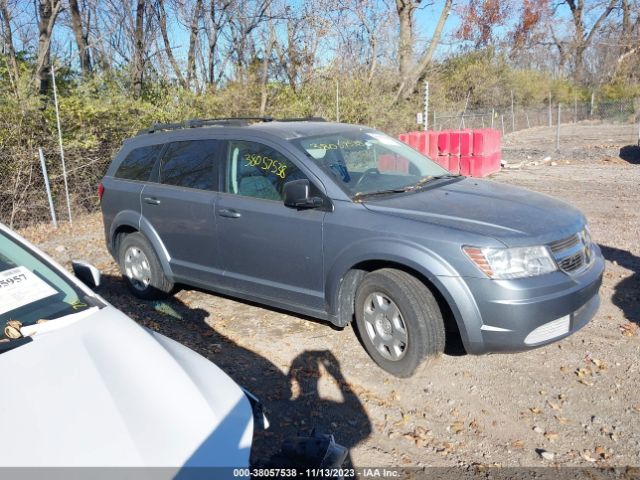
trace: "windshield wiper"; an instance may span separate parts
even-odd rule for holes
[[[403,193],[409,190],[405,188],[397,188],[393,189],[389,189],[370,192],[360,192],[356,193],[353,197],[354,201],[357,201],[365,197],[384,195],[395,193]]]
[[[447,173],[449,174],[444,174],[432,176],[428,176],[424,177],[414,184],[405,187],[405,191],[412,191],[420,188],[430,182],[434,180],[444,179],[449,178],[457,178],[462,175]]]

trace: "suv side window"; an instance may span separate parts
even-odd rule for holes
[[[159,182],[163,184],[206,190],[215,190],[215,182],[214,161],[219,142],[215,140],[195,140],[191,141],[183,141],[170,143],[164,155],[160,166],[159,177]]]
[[[227,177],[226,186],[227,192],[239,195],[278,201],[282,200],[283,185],[288,181],[307,178],[302,171],[279,152],[263,144],[247,141],[230,141],[228,150],[227,167]]]
[[[160,144],[137,148],[131,151],[122,162],[115,173],[115,177],[121,179],[141,181],[147,181],[149,178],[155,164],[158,155],[164,145]]]

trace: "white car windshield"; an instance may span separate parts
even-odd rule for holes
[[[362,131],[349,130],[342,133],[313,137],[307,137],[295,141],[316,163],[336,177],[337,181],[351,196],[355,196],[381,192],[406,191],[425,183],[427,179],[448,176],[449,172],[425,156],[403,143],[380,132],[370,130]]]
[[[6,234],[0,230],[0,328],[0,339],[7,339],[7,333],[11,334],[10,326],[15,327],[31,325],[43,320],[50,320],[85,310],[90,308],[85,293],[67,280],[48,264],[35,252]]]

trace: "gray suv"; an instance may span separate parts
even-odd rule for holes
[[[417,367],[444,350],[446,330],[459,335],[468,354],[527,350],[564,338],[587,324],[598,308],[604,262],[598,246],[592,242],[583,214],[559,200],[512,186],[453,175],[408,146],[376,130],[360,126],[310,120],[276,121],[269,119],[206,120],[155,126],[125,141],[99,186],[107,245],[134,295],[147,299],[170,293],[176,284],[189,285],[323,319],[341,328],[355,321],[360,340],[374,361],[391,374],[402,377],[412,376]]]

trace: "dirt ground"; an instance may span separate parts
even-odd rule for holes
[[[334,434],[338,442],[350,448],[352,464],[359,467],[380,466],[640,466],[640,214],[640,157],[637,150],[622,148],[632,143],[635,129],[627,125],[574,125],[563,129],[562,151],[555,154],[554,132],[544,128],[533,129],[505,137],[503,157],[511,165],[523,164],[519,169],[504,169],[491,180],[517,185],[564,199],[582,210],[588,218],[594,239],[600,244],[607,261],[600,311],[587,327],[564,341],[525,353],[474,357],[453,349],[426,370],[406,381],[386,375],[368,358],[350,327],[339,331],[317,321],[186,288],[166,302],[138,302],[126,292],[117,269],[105,249],[100,214],[82,218],[56,231],[41,227],[22,232],[66,266],[72,258],[82,258],[95,264],[105,273],[101,295],[142,324],[178,340],[221,366],[228,374],[263,400],[272,424],[270,431],[257,437],[254,458],[265,458],[283,437],[317,426]]]

